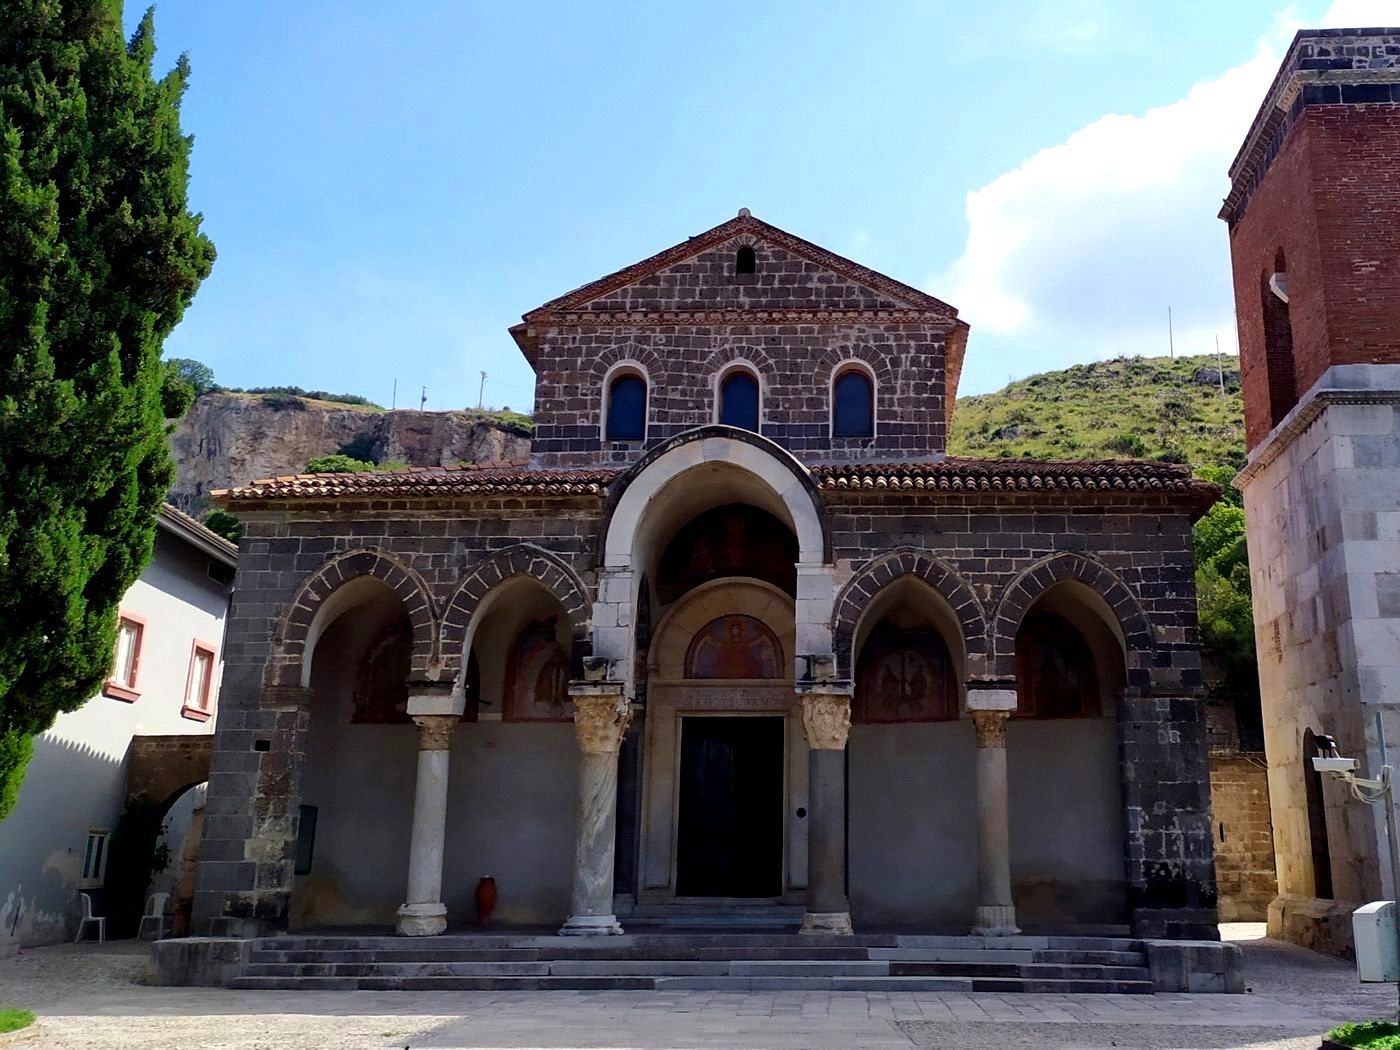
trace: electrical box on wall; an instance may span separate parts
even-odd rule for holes
[[[1397,944],[1396,909],[1393,901],[1371,902],[1357,909],[1352,916],[1356,957],[1359,979],[1363,982],[1400,982],[1400,948]]]

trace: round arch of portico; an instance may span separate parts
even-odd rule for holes
[[[533,544],[521,543],[500,550],[478,563],[456,589],[443,614],[439,650],[442,655],[442,678],[449,681],[459,676],[474,633],[490,604],[489,600],[503,582],[519,577],[529,577],[554,595],[569,621],[572,655],[576,674],[582,657],[587,654],[592,608],[585,586],[571,567],[555,554]]]
[[[311,652],[328,615],[336,613],[335,607],[326,604],[341,588],[355,580],[373,578],[389,588],[400,601],[413,629],[410,679],[431,680],[437,666],[437,616],[428,586],[419,574],[387,550],[375,547],[364,547],[341,552],[328,559],[304,580],[284,609],[274,635],[270,656],[264,671],[264,686],[278,687],[309,685]]]
[[[748,502],[775,515],[792,529],[797,541],[797,657],[830,652],[830,613],[834,592],[831,565],[832,538],[827,511],[809,471],[789,452],[766,437],[739,428],[715,425],[692,429],[657,446],[614,483],[601,534],[599,594],[595,608],[592,654],[614,661],[615,671],[631,682],[635,641],[633,618],[648,554],[659,555],[660,546],[694,514],[727,502]],[[710,470],[725,474],[725,488],[717,488]],[[687,486],[684,479],[693,478],[698,484]]]
[[[1057,584],[1068,581],[1082,585],[1103,600],[1110,624],[1120,632],[1131,680],[1133,669],[1146,671],[1151,668],[1155,643],[1152,625],[1137,599],[1123,581],[1110,569],[1092,558],[1078,552],[1058,552],[1026,568],[1005,588],[990,623],[992,648],[991,673],[996,678],[1014,678],[1016,636],[1025,615],[1040,597]]]
[[[989,648],[987,616],[984,607],[965,579],[948,563],[926,551],[911,547],[898,547],[863,566],[847,583],[836,598],[832,620],[833,643],[839,669],[847,675],[854,675],[854,645],[858,626],[867,609],[880,593],[901,579],[910,578],[922,581],[947,603],[958,623],[965,657],[964,677],[983,678],[987,672]]]
[[[606,568],[630,567],[637,535],[649,505],[663,489],[691,470],[706,464],[725,464],[765,485],[780,501],[798,540],[800,564],[828,564],[831,559],[831,535],[826,509],[809,471],[790,452],[763,436],[742,429],[717,424],[691,429],[655,447],[613,485],[602,531],[601,561]]]

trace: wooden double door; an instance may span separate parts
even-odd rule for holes
[[[680,770],[677,816],[676,895],[690,897],[780,897],[783,892],[783,848],[785,817],[785,719],[780,716],[694,716],[681,718]]]

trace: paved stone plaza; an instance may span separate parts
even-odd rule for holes
[[[1361,987],[1348,964],[1262,937],[1262,926],[1243,925],[1225,928],[1244,947],[1251,994],[1178,996],[831,993],[597,992],[502,993],[246,992],[199,988],[159,988],[143,985],[148,948],[127,942],[104,946],[60,946],[29,951],[19,958],[0,962],[0,1004],[32,1007],[41,1017],[36,1026],[0,1046],[73,1048],[144,1047],[152,1050],[292,1047],[457,1048],[612,1048],[616,1050],[768,1050],[905,1050],[912,1048],[1297,1048],[1316,1048],[1319,1034],[1339,1021],[1379,1015],[1394,1007],[1396,993],[1387,986]]]

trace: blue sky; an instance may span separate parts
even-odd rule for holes
[[[191,196],[220,257],[166,351],[206,361],[227,386],[289,384],[359,393],[387,405],[397,378],[399,405],[415,404],[424,385],[430,409],[475,405],[484,369],[487,405],[529,407],[534,379],[505,330],[540,303],[732,217],[738,208],[954,303],[973,326],[961,392],[994,390],[1011,377],[1122,352],[1165,353],[1167,305],[1173,308],[1179,353],[1234,347],[1226,227],[1215,218],[1231,158],[1297,25],[1381,24],[1395,0],[1301,0],[1290,8],[1263,0],[908,2],[504,3],[161,0],[156,9],[159,73],[184,50],[194,67],[182,123],[195,137]]]

